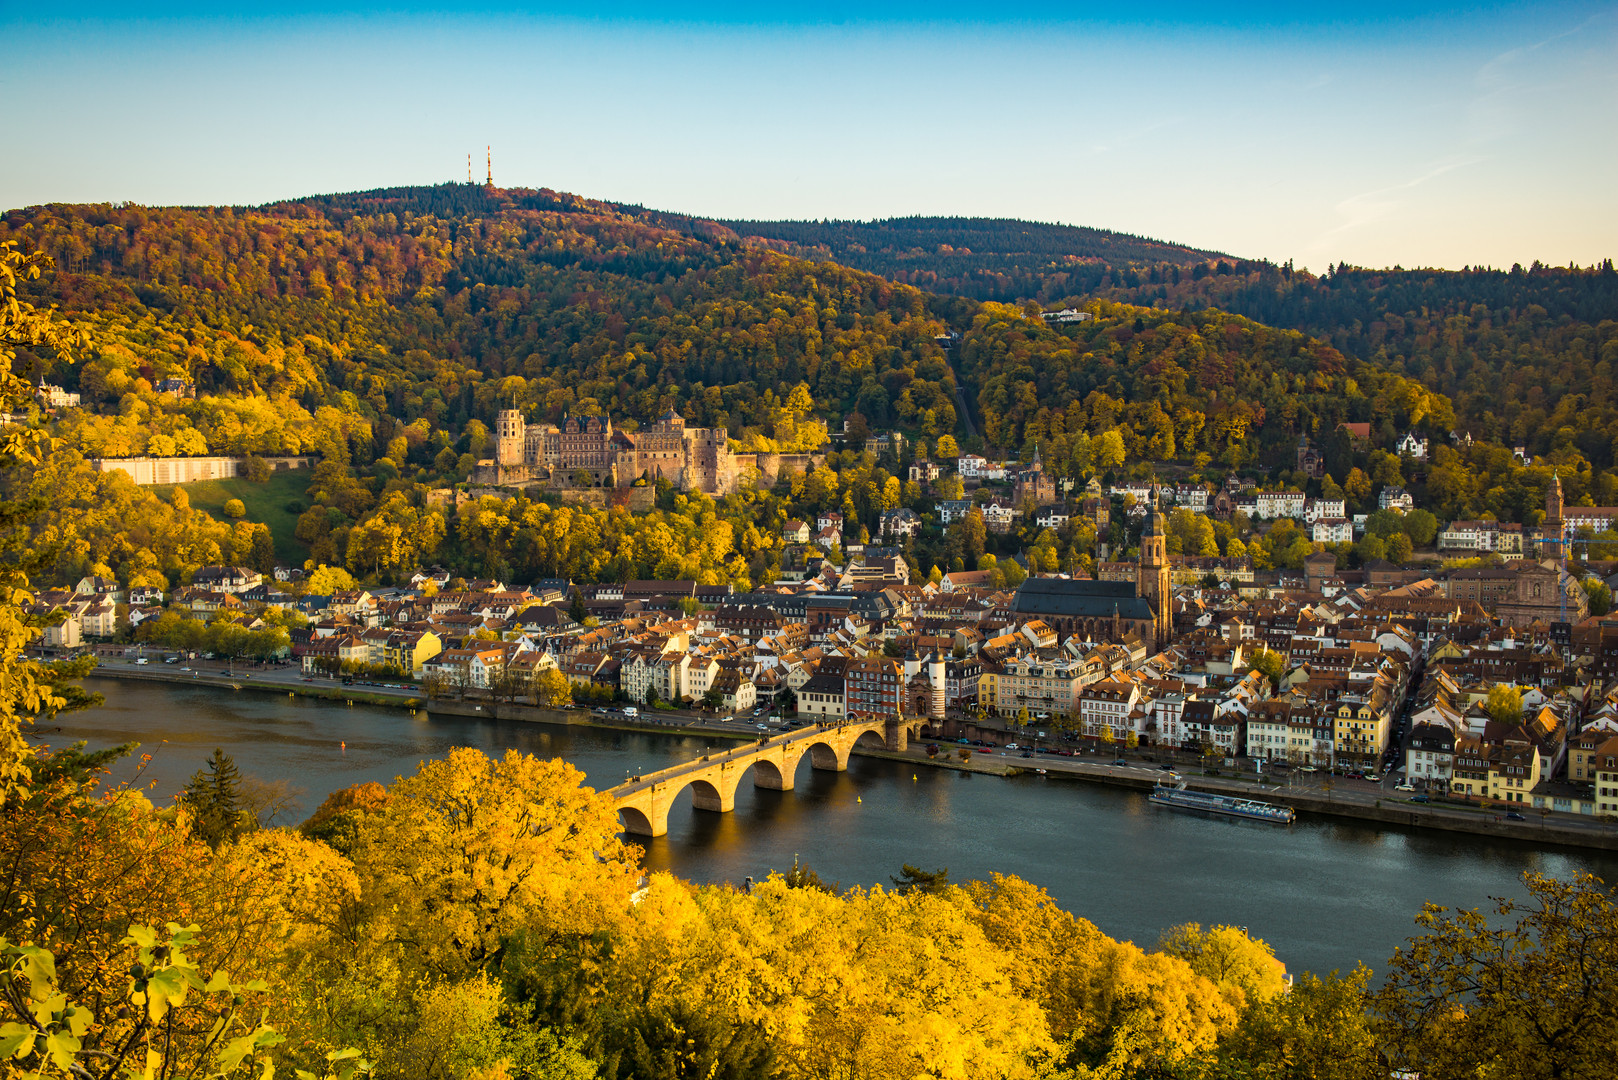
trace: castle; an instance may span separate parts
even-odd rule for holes
[[[565,417],[561,426],[528,424],[519,410],[511,409],[498,413],[495,434],[495,458],[478,462],[472,476],[473,482],[506,486],[537,484],[561,488],[626,488],[643,479],[649,484],[661,478],[684,490],[720,495],[735,491],[742,476],[761,467],[756,455],[732,453],[725,429],[686,428],[684,419],[671,408],[648,428],[632,432],[616,427],[610,418],[601,416]]]

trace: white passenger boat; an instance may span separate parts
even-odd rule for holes
[[[1295,818],[1295,811],[1291,808],[1231,795],[1190,790],[1183,781],[1172,787],[1157,785],[1148,797],[1153,804],[1177,809],[1201,811],[1278,824],[1291,824]]]

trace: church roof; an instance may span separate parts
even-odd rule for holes
[[[1074,618],[1096,618],[1111,617],[1115,610],[1123,619],[1152,620],[1154,616],[1148,601],[1136,595],[1134,583],[1052,578],[1028,578],[1018,587],[1011,606],[1014,613]]]

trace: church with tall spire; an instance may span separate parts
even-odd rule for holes
[[[1029,576],[1019,587],[1010,608],[1018,616],[1038,617],[1060,635],[1075,635],[1092,642],[1114,642],[1137,638],[1152,652],[1167,647],[1172,637],[1172,580],[1167,548],[1166,524],[1155,485],[1142,537],[1135,582]]]

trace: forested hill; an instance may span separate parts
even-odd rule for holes
[[[202,392],[292,401],[259,421],[282,446],[309,445],[310,435],[284,429],[321,405],[338,405],[386,428],[425,419],[431,427],[461,431],[470,420],[491,421],[496,403],[514,400],[536,418],[557,420],[568,409],[647,418],[674,406],[694,425],[729,428],[738,438],[769,423],[773,391],[803,382],[827,414],[863,408],[874,424],[900,421],[899,407],[934,409],[934,422],[946,431],[955,425],[953,380],[935,338],[946,326],[929,312],[930,296],[871,275],[677,232],[604,204],[552,192],[449,185],[318,197],[254,208],[164,208],[54,205],[11,211],[0,218],[0,236],[53,257],[56,267],[30,291],[93,323],[98,346],[84,364],[53,364],[44,373],[97,406],[113,406],[140,379],[187,378]],[[127,452],[126,440],[91,438],[89,449]]]
[[[827,259],[936,292],[984,300],[1005,301],[1034,295],[1046,281],[1060,281],[1067,292],[1087,292],[1099,286],[1109,269],[1168,264],[1188,266],[1220,257],[1217,253],[1108,230],[1007,219],[950,217],[909,217],[870,221],[720,221],[743,240],[814,259]]]
[[[1590,268],[1514,267],[1510,270],[1378,270],[1339,266],[1320,276],[1263,263],[1242,263],[1225,273],[1199,268],[1194,277],[1166,269],[1139,284],[1111,283],[1090,296],[1192,312],[1212,306],[1329,341],[1344,354],[1415,379],[1453,401],[1457,422],[1475,437],[1525,447],[1538,456],[1572,448],[1600,469],[1618,465],[1618,272],[1609,260]],[[1050,304],[1070,298],[1053,279],[1044,294]]]
[[[1093,318],[1081,325],[1049,326],[1036,304],[1009,305],[941,295],[829,260],[816,261],[748,242],[728,226],[550,191],[452,184],[313,197],[251,208],[44,205],[0,214],[0,238],[55,261],[23,297],[59,308],[91,341],[71,356],[19,352],[17,374],[45,378],[84,398],[48,421],[64,450],[30,484],[52,509],[35,529],[62,553],[52,577],[70,582],[87,572],[183,579],[196,564],[268,557],[267,521],[296,514],[296,537],[316,561],[345,566],[363,579],[392,578],[433,561],[483,576],[692,577],[742,584],[770,578],[780,557],[777,523],[833,507],[872,534],[885,508],[931,513],[935,495],[902,480],[908,461],[872,460],[856,441],[804,490],[737,495],[714,507],[660,500],[660,516],[596,517],[563,531],[585,542],[556,549],[548,509],[436,511],[428,493],[469,479],[498,409],[514,402],[532,422],[599,412],[631,425],[676,408],[694,427],[725,428],[741,450],[823,450],[842,423],[905,432],[917,454],[948,446],[1045,460],[1080,481],[1095,472],[1193,473],[1217,480],[1229,468],[1288,483],[1298,436],[1327,440],[1339,419],[1376,422],[1376,446],[1328,449],[1335,477],[1360,507],[1375,506],[1373,485],[1413,482],[1390,453],[1393,431],[1413,425],[1443,437],[1454,421],[1450,401],[1398,371],[1435,378],[1411,357],[1358,358],[1320,338],[1207,308],[1292,271],[1224,259],[1143,265],[1073,264],[1134,304],[1082,299]],[[1610,331],[1531,305],[1511,317],[1534,334],[1512,348],[1544,373],[1526,408],[1582,378],[1577,417],[1546,411],[1529,441],[1552,450],[1534,470],[1519,469],[1497,443],[1480,459],[1434,461],[1427,482],[1435,513],[1526,515],[1557,466],[1570,500],[1618,501],[1609,436],[1593,437],[1609,413]],[[88,469],[87,456],[317,454],[307,493],[256,522],[208,523],[182,499],[159,501]],[[1436,357],[1456,327],[1382,320]],[[978,410],[988,443],[970,436],[957,411],[963,397]],[[935,539],[927,564],[978,556]],[[1466,315],[1482,333],[1497,334],[1495,316]]]

